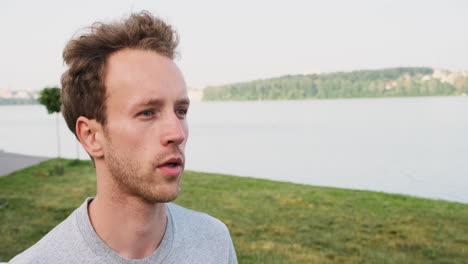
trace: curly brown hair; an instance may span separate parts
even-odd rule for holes
[[[127,48],[153,51],[174,60],[175,50],[178,44],[178,35],[168,24],[145,10],[139,13],[131,14],[127,19],[107,24],[98,22],[89,27],[87,31],[69,41],[63,51],[63,59],[68,68],[63,74],[61,78],[62,89],[61,94],[62,107],[61,111],[70,130],[76,135],[76,120],[81,116],[96,120],[105,127],[106,121],[106,88],[104,84],[104,78],[106,70],[106,62],[109,56],[117,51]]]

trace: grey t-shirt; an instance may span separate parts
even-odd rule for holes
[[[237,263],[236,255],[228,229],[222,222],[206,214],[190,210],[171,203],[166,203],[167,221],[166,231],[158,249],[151,255],[143,259],[127,259],[117,254],[101,240],[95,232],[89,219],[87,207],[92,198],[89,198],[66,219],[34,245],[19,255],[13,258],[9,263],[15,264],[32,263],[66,263],[87,264],[96,263],[149,264],[162,263],[167,264],[198,263],[203,264],[214,263],[218,264],[227,263]]]

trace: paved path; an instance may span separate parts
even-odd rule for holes
[[[28,167],[49,159],[50,158],[44,157],[33,156],[11,153],[5,152],[0,150],[0,176],[4,176],[10,174],[10,173],[23,168]]]

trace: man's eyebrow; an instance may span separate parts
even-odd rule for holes
[[[139,102],[134,105],[135,106],[137,107],[142,106],[159,106],[163,105],[163,101],[159,99],[148,99]]]
[[[163,105],[164,104],[163,100],[155,98],[151,99],[149,99],[142,101],[139,102],[134,105],[134,107],[147,106],[151,106],[158,107]],[[189,105],[190,103],[190,99],[188,98],[181,98],[183,99],[178,99],[175,104],[180,105]]]
[[[188,105],[190,104],[190,99],[188,98],[182,98],[184,99],[180,99],[176,101],[176,104],[181,105],[185,104]]]

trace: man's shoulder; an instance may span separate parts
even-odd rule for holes
[[[64,263],[63,261],[71,263],[67,260],[73,259],[76,252],[75,250],[87,250],[82,248],[80,231],[76,223],[76,211],[75,211],[32,246],[13,258],[9,263],[13,264],[32,263]]]
[[[172,252],[177,252],[177,256],[173,255],[174,259],[171,263],[185,263],[186,259],[191,259],[192,263],[237,263],[235,252],[228,229],[224,223],[217,219],[207,214],[184,208],[175,204],[168,204],[169,217],[171,217],[173,223],[174,242],[172,248]]]
[[[205,213],[185,208],[179,205],[173,203],[169,203],[168,206],[171,216],[175,218],[177,222],[178,221],[182,221],[187,222],[194,226],[208,226],[212,228],[227,229],[224,223],[218,219]]]
[[[199,234],[202,232],[206,233],[230,235],[226,226],[223,222],[216,218],[207,214],[182,207],[173,203],[169,203],[168,206],[170,214],[176,224],[177,228],[183,229],[178,231],[194,231]]]

